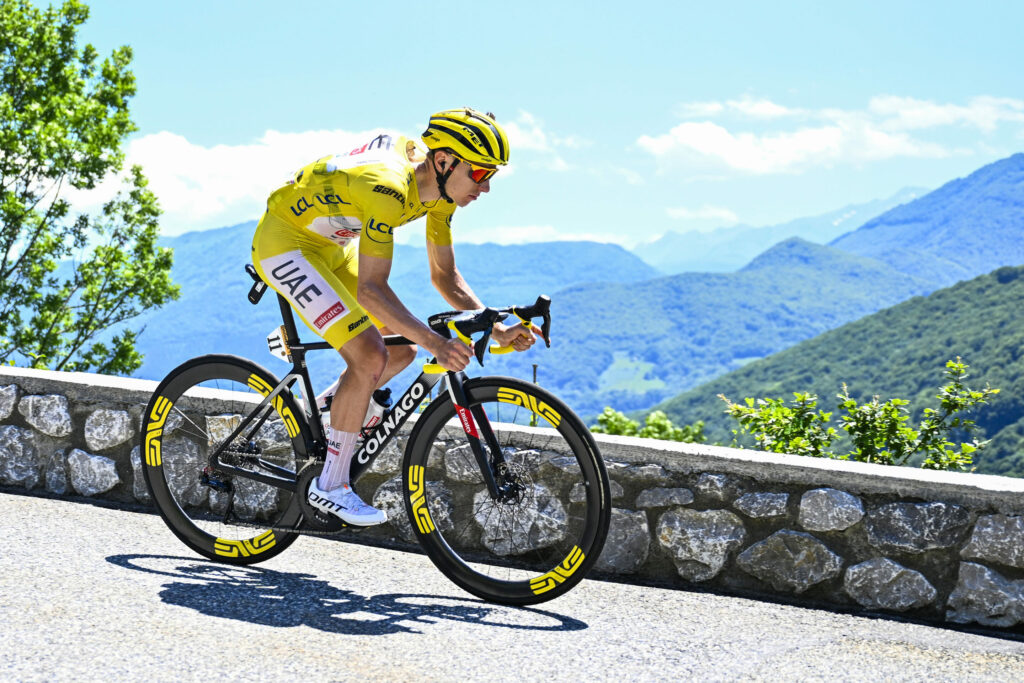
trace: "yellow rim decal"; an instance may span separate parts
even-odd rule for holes
[[[236,540],[216,538],[214,546],[215,554],[226,557],[246,557],[256,555],[266,551],[275,545],[276,539],[273,530],[268,530],[261,535],[251,539],[241,540]]]
[[[409,483],[410,499],[413,510],[413,515],[420,533],[425,534],[433,533],[435,526],[430,516],[425,500],[425,481],[424,468],[420,466],[410,466],[409,471]]]
[[[530,587],[533,592],[538,595],[554,588],[559,584],[563,583],[567,579],[579,568],[585,558],[583,552],[578,546],[574,546],[564,561],[557,567],[551,571],[530,581]]]
[[[290,438],[296,437],[299,433],[299,427],[291,410],[285,404],[283,396],[279,393],[272,401],[273,406],[281,417],[285,425]],[[272,389],[268,384],[256,375],[250,375],[247,382],[249,386],[264,396],[270,395]]]
[[[547,420],[553,427],[557,428],[560,424],[561,418],[560,414],[543,401],[538,401],[536,397],[519,390],[508,388],[499,388],[497,396],[498,401],[523,406],[539,416]]]
[[[147,465],[153,467],[162,467],[161,446],[162,431],[173,404],[166,398],[160,396],[156,398],[147,428],[145,443],[145,460]]]

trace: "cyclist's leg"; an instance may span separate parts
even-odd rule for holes
[[[268,214],[261,221],[253,241],[254,264],[266,282],[289,301],[304,322],[342,354],[349,368],[339,385],[339,399],[332,404],[331,427],[328,431],[328,456],[318,485],[323,493],[342,488],[338,495],[348,495],[349,468],[356,441],[370,397],[386,365],[387,351],[380,334],[335,271],[345,260],[345,252],[336,245],[313,234],[298,230]],[[367,512],[376,521],[360,521],[341,516],[347,521],[358,523],[377,523],[376,517]]]

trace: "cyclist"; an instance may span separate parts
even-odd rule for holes
[[[470,347],[457,339],[443,338],[411,314],[388,284],[393,248],[393,229],[426,215],[427,250],[432,283],[451,306],[461,311],[484,307],[456,268],[451,235],[451,219],[456,207],[465,207],[490,190],[491,177],[510,159],[507,135],[492,115],[466,108],[442,111],[432,115],[422,136],[425,152],[411,139],[382,134],[346,154],[325,157],[300,169],[288,182],[272,193],[252,241],[253,262],[263,279],[286,299],[311,329],[338,350],[346,364],[331,402],[327,458],[321,475],[310,484],[309,503],[354,525],[373,525],[386,521],[385,513],[364,503],[349,485],[350,466],[373,392],[415,360],[415,346],[385,347],[381,333],[401,334],[427,350],[449,371],[464,370],[473,355]],[[523,352],[537,340],[529,327],[496,325],[491,334],[497,343]]]

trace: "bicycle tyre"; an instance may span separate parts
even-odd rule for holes
[[[201,481],[211,453],[279,381],[269,372],[251,361],[232,355],[206,355],[189,360],[170,372],[155,391],[144,413],[140,450],[144,478],[153,501],[165,523],[185,545],[206,558],[227,564],[248,565],[272,558],[290,546],[299,534],[279,530],[295,528],[302,516],[291,492],[243,477],[224,477],[235,491],[232,508],[235,519],[216,519],[227,510],[228,493]],[[276,457],[285,466],[304,461],[309,430],[304,414],[290,392],[281,392],[271,415],[255,432],[250,442],[266,452],[266,458]],[[240,448],[225,452],[233,456]]]
[[[420,416],[410,437],[403,464],[404,499],[407,515],[419,543],[436,566],[459,587],[487,601],[515,605],[537,604],[560,596],[580,582],[600,555],[609,527],[611,503],[607,474],[594,440],[580,419],[561,401],[542,388],[513,378],[492,377],[469,380],[464,385],[470,409],[485,410],[515,480],[521,484],[522,496],[514,502],[500,503],[491,499],[449,395],[443,394]],[[522,425],[533,416],[539,427]]]

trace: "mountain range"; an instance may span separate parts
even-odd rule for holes
[[[686,272],[733,272],[779,241],[793,237],[799,237],[811,242],[826,244],[872,218],[925,194],[927,190],[919,188],[905,188],[886,199],[851,205],[819,215],[801,218],[775,225],[756,227],[742,224],[718,228],[708,232],[693,231],[681,232],[669,231],[655,241],[638,245],[631,250],[666,275]]]
[[[534,363],[538,365],[538,381],[563,396],[580,414],[593,415],[609,404],[621,410],[647,408],[709,380],[894,304],[1001,266],[1024,263],[1024,243],[1020,238],[1024,200],[1024,155],[1017,154],[892,209],[825,245],[798,238],[785,239],[764,251],[734,273],[685,273],[657,278],[655,268],[618,246],[588,242],[535,243],[517,246],[457,245],[458,266],[485,303],[497,306],[532,302],[540,292],[553,296],[553,348],[487,359],[486,370],[531,378]],[[279,324],[279,312],[269,297],[257,308],[244,301],[250,282],[241,267],[248,261],[253,222],[219,230],[189,234],[164,241],[176,251],[173,279],[182,285],[182,299],[147,315],[139,347],[147,358],[137,376],[157,379],[186,358],[204,352],[230,352],[249,356],[279,372],[286,367],[268,359],[264,337]],[[391,280],[398,295],[420,317],[449,308],[430,286],[424,249],[398,245]],[[342,367],[336,356],[309,360],[316,383],[329,382]]]

